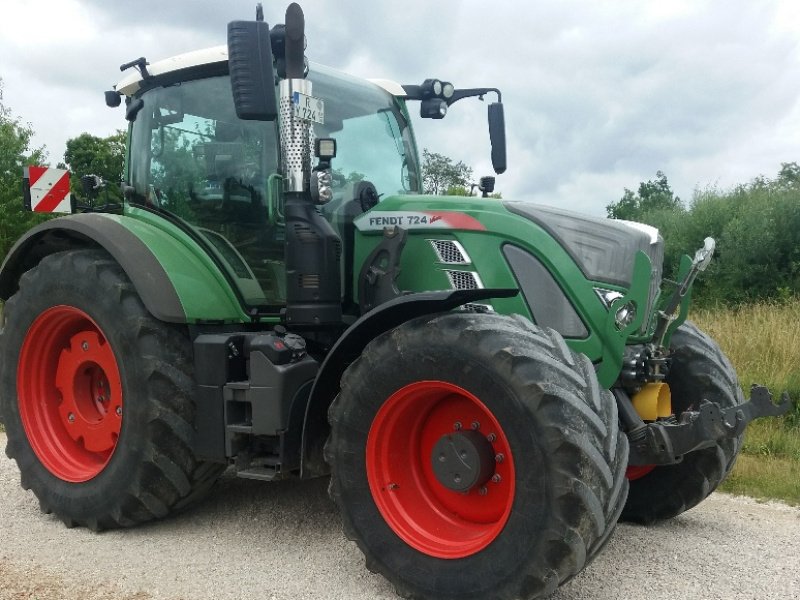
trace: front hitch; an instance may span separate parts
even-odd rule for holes
[[[630,451],[629,465],[662,465],[680,463],[684,455],[693,451],[713,446],[719,441],[740,436],[751,421],[764,416],[781,416],[789,410],[789,397],[787,392],[783,393],[779,404],[774,404],[770,393],[765,386],[753,385],[751,389],[751,397],[748,402],[725,409],[720,408],[718,404],[703,399],[698,411],[688,411],[681,413],[679,421],[656,421],[629,433]]]
[[[670,325],[676,318],[676,312],[699,274],[706,270],[712,260],[716,245],[715,240],[708,236],[704,241],[704,246],[697,250],[689,268],[682,281],[678,282],[675,290],[663,308],[658,314],[658,319],[653,338],[654,346],[659,349],[664,348],[665,339]]]

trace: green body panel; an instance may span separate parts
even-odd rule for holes
[[[214,262],[200,246],[185,233],[166,219],[146,210],[127,206],[124,215],[106,215],[124,226],[146,244],[163,266],[175,289],[183,306],[188,324],[200,321],[251,322],[250,318],[244,311],[235,293]]]
[[[687,318],[692,295],[692,288],[690,287],[683,298],[679,306],[677,314],[667,329],[664,339],[664,346],[669,347],[672,336],[679,326],[685,322]],[[692,265],[692,258],[687,255],[683,255],[681,261],[676,281],[682,281],[688,274]],[[666,295],[665,302],[670,295]]]
[[[571,302],[589,332],[584,339],[567,339],[567,343],[576,351],[586,354],[595,363],[600,384],[610,388],[620,372],[625,345],[650,315],[645,315],[652,268],[646,254],[638,252],[635,262],[633,284],[629,290],[621,290],[625,295],[614,303],[609,312],[595,291],[595,287],[609,288],[613,286],[588,280],[570,255],[548,232],[532,221],[508,211],[502,202],[495,199],[431,196],[394,196],[384,199],[367,214],[378,216],[383,212],[428,211],[466,215],[480,223],[486,230],[459,228],[409,228],[408,242],[402,255],[401,270],[397,283],[400,290],[421,291],[452,288],[446,269],[477,271],[484,288],[515,288],[519,286],[502,252],[503,245],[511,244],[532,254],[548,269]],[[440,263],[429,240],[458,240],[470,256],[473,264],[450,266]],[[355,263],[361,265],[381,239],[381,231],[357,231],[355,238]],[[493,300],[491,305],[498,313],[519,314],[534,319],[521,295],[513,298]],[[637,318],[622,331],[618,331],[613,316],[617,307],[630,301],[637,305]],[[353,293],[357,297],[357,281],[353,281]]]

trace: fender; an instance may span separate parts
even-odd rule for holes
[[[516,289],[476,289],[472,290],[453,290],[417,293],[401,296],[378,306],[358,319],[336,342],[322,364],[308,398],[304,420],[301,447],[301,477],[312,477],[325,474],[328,470],[322,454],[322,448],[328,436],[327,410],[338,393],[341,376],[345,370],[362,352],[368,343],[378,336],[414,318],[448,311],[468,303],[495,298],[506,298],[515,296],[520,292]]]
[[[248,320],[230,287],[225,284],[222,276],[199,249],[190,248],[176,236],[138,219],[126,216],[101,213],[81,213],[51,220],[31,229],[15,243],[0,268],[0,298],[7,299],[17,291],[20,277],[47,255],[76,248],[97,247],[105,249],[123,269],[132,282],[148,311],[156,318],[165,322],[186,323],[205,320],[226,321],[241,321]]]

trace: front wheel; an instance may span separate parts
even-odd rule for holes
[[[597,554],[614,528],[626,496],[627,439],[618,430],[616,406],[609,392],[599,389],[592,366],[584,356],[574,354],[555,331],[539,329],[520,318],[462,313],[413,320],[375,339],[345,373],[340,394],[330,409],[331,434],[325,452],[332,469],[330,492],[341,511],[346,533],[364,552],[368,568],[389,578],[400,595],[411,598],[532,598],[544,596],[577,573]]]
[[[0,334],[0,407],[8,436],[6,454],[17,461],[23,487],[34,492],[44,513],[55,513],[67,526],[84,525],[94,530],[132,525],[169,514],[203,495],[225,466],[198,461],[193,454],[193,368],[190,342],[185,332],[151,317],[123,270],[104,251],[78,250],[50,255],[21,278],[19,290],[5,305],[5,323]]]
[[[624,520],[646,524],[675,517],[697,505],[715,490],[732,468],[742,444],[744,434],[738,437],[720,440],[714,446],[690,453],[678,464],[654,467],[638,466],[629,468],[630,491],[627,503],[622,514]],[[717,403],[723,410],[742,403],[744,399],[734,368],[715,342],[692,323],[686,322],[677,329],[671,341],[672,359],[667,381],[670,388],[674,414],[697,408],[704,399]]]

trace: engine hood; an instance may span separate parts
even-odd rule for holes
[[[650,259],[656,286],[660,283],[664,249],[664,242],[657,229],[647,225],[625,221],[594,217],[552,207],[525,202],[502,201],[507,210],[532,221],[544,229],[568,251],[588,279],[625,287],[630,286],[636,252],[642,250]]]

